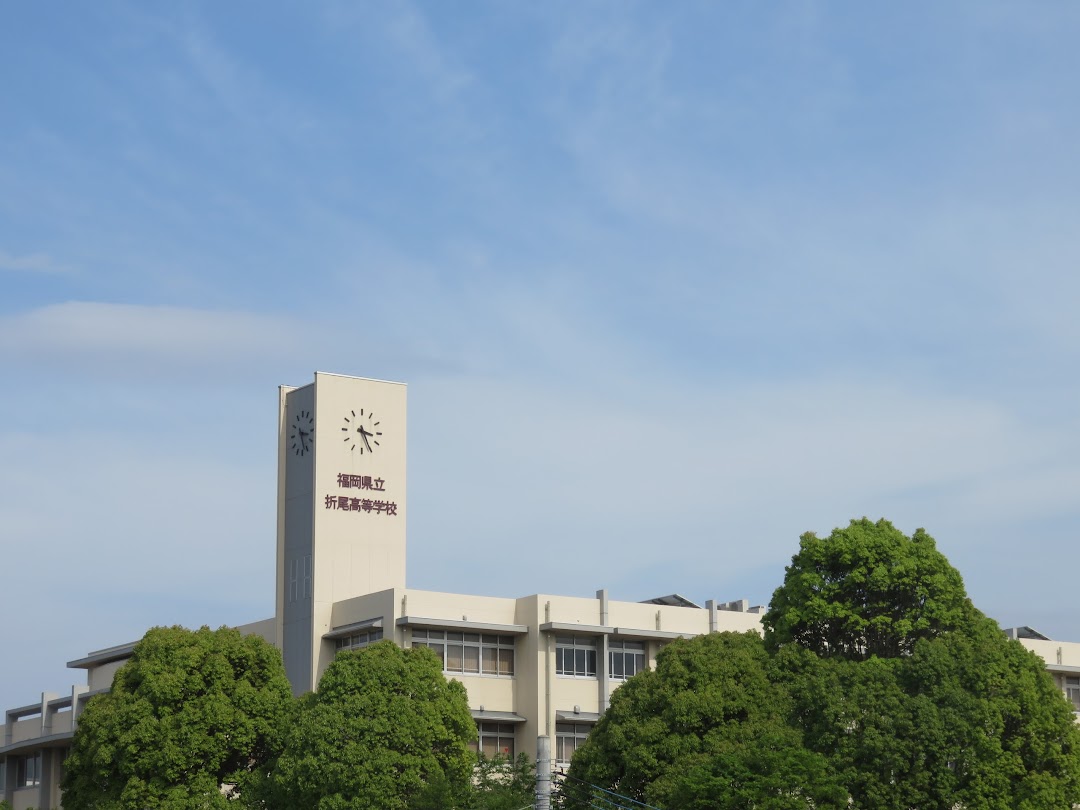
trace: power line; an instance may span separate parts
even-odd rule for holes
[[[566,793],[569,789],[573,789],[568,798],[579,803],[584,803],[580,797],[582,793],[588,795],[588,806],[592,808],[603,807],[594,802],[602,801],[618,810],[662,810],[656,807],[585,781],[564,773],[557,773],[561,778],[559,782],[560,793]],[[594,791],[604,794],[604,796],[596,796]]]

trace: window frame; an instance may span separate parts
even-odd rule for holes
[[[620,639],[614,639],[608,641],[608,679],[624,681],[649,667],[645,642]],[[634,660],[634,670],[630,675],[626,674],[627,670],[626,663],[628,659]],[[621,664],[617,669],[616,664],[617,657]],[[616,669],[620,671],[616,675]]]
[[[443,672],[450,675],[465,675],[494,678],[511,678],[515,677],[516,655],[516,637],[512,635],[464,630],[449,630],[434,628],[412,628],[411,647],[423,646],[433,650],[441,660]]]
[[[16,771],[15,788],[20,789],[39,786],[42,781],[42,772],[43,764],[42,751],[39,750],[31,754],[22,755],[15,758]]]
[[[597,637],[570,635],[568,636],[556,636],[555,653],[555,673],[559,677],[586,679],[595,679],[598,675],[598,665],[599,645]]]
[[[509,761],[514,759],[516,755],[516,724],[495,721],[477,720],[477,739],[470,743],[470,749],[478,754],[482,753],[489,759],[499,755]],[[491,740],[495,739],[495,753],[492,754],[485,750],[485,740]],[[508,739],[510,744],[507,748],[503,748],[503,742]]]
[[[340,652],[344,650],[349,650],[362,649],[384,638],[382,627],[372,627],[352,634],[335,639],[335,652]]]
[[[1080,677],[1066,675],[1063,679],[1063,691],[1067,699],[1072,706],[1074,713],[1080,713]]]
[[[561,764],[569,764],[574,753],[585,741],[595,726],[591,723],[557,722],[555,732],[555,741],[554,762]],[[564,756],[568,739],[572,742],[572,747],[568,756]]]

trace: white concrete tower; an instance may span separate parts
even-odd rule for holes
[[[281,386],[279,396],[279,433],[276,609],[278,641],[295,694],[315,689],[320,659],[334,653],[322,636],[329,631],[333,603],[382,590],[405,587],[406,536],[406,385],[317,372],[314,383],[296,388]]]

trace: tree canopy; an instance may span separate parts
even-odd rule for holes
[[[771,650],[792,642],[819,655],[861,659],[911,654],[916,640],[967,627],[977,614],[968,599],[960,575],[937,549],[934,539],[920,528],[909,538],[884,519],[874,523],[864,517],[822,539],[810,532],[801,536],[800,549],[786,570],[783,584],[775,591],[763,621],[766,645]]]
[[[445,679],[439,659],[427,648],[400,649],[388,640],[360,650],[340,652],[321,678],[317,692],[307,695],[297,707],[282,752],[261,791],[269,806],[321,810],[406,810],[413,801],[420,803],[435,795],[445,798],[446,806],[460,805],[467,797],[475,757],[468,745],[477,733],[462,684]]]
[[[669,645],[657,656],[656,669],[636,675],[612,695],[611,707],[572,759],[568,808],[587,798],[580,786],[590,784],[661,807],[734,810],[844,807],[853,810],[1062,810],[1080,802],[1080,734],[1069,705],[1040,660],[970,604],[960,576],[921,529],[908,538],[887,522],[862,519],[821,539],[807,533],[764,617],[765,636],[718,634]]]
[[[832,771],[840,775],[855,808],[965,808],[969,810],[1053,810],[1080,801],[1080,737],[1070,708],[1038,657],[1004,635],[998,626],[969,603],[960,574],[937,549],[933,538],[919,528],[909,539],[885,519],[875,523],[863,518],[823,539],[806,533],[763,619],[766,647],[775,653],[773,677],[788,683],[795,703],[791,718],[809,748],[827,757]]]
[[[825,757],[804,748],[800,733],[787,722],[791,701],[785,686],[768,678],[768,657],[757,633],[723,633],[672,642],[658,655],[656,668],[638,674],[613,693],[610,707],[572,759],[564,806],[588,806],[586,789],[573,785],[593,784],[649,804],[693,810],[731,810],[760,807],[784,810],[845,807],[847,795],[827,770]]]
[[[134,648],[131,658],[116,672],[111,691],[91,698],[80,717],[61,785],[65,810],[122,810],[210,808],[230,806],[221,786],[234,784],[242,793],[254,772],[279,752],[281,721],[292,695],[278,650],[262,639],[227,628],[192,631],[179,627],[150,629]]]

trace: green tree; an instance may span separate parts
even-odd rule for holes
[[[183,810],[229,806],[221,786],[234,785],[242,794],[254,772],[280,751],[281,721],[292,696],[278,650],[262,639],[227,628],[192,631],[179,627],[150,629],[114,677],[111,691],[91,699],[81,716],[64,769],[62,784],[65,810],[143,810],[150,807]]]
[[[409,810],[445,810],[456,806],[463,810],[515,810],[532,805],[535,793],[535,768],[526,755],[522,753],[515,758],[509,760],[499,755],[489,758],[480,752],[473,768],[470,787],[465,794],[454,795],[454,791],[447,779],[438,777],[429,779],[418,795],[409,802]]]
[[[477,731],[468,708],[465,688],[458,682],[445,679],[438,657],[425,648],[402,650],[387,640],[361,650],[341,652],[323,675],[316,692],[305,697],[292,720],[283,751],[260,793],[270,807],[328,810],[403,810],[423,797],[439,794],[447,807],[458,806],[467,798],[475,756],[468,748]]]
[[[586,785],[594,785],[654,805],[706,810],[845,808],[847,796],[827,770],[825,757],[803,747],[800,733],[788,723],[791,701],[784,686],[769,679],[769,660],[759,635],[723,633],[672,642],[658,656],[656,669],[638,674],[613,693],[610,707],[584,744],[574,753],[564,795],[564,807],[588,806]]]
[[[908,539],[885,521],[874,523],[863,519],[823,540],[806,534],[765,617],[766,643],[774,651],[772,680],[790,684],[791,722],[809,748],[828,758],[830,770],[840,777],[855,810],[897,810],[908,807],[977,810],[1059,810],[1080,801],[1080,736],[1067,703],[1038,658],[1002,632],[968,602],[960,576],[921,529]]]
[[[536,779],[536,769],[524,752],[510,761],[498,755],[490,759],[480,752],[473,774],[471,794],[465,805],[468,810],[515,810],[532,804],[535,795]]]
[[[847,528],[835,530],[825,539],[808,532],[801,537],[800,548],[787,569],[783,583],[775,592],[763,620],[766,646],[773,651],[786,644],[794,643],[819,655],[860,659],[910,654],[917,640],[968,627],[978,614],[970,604],[959,573],[937,549],[934,539],[920,528],[909,538],[884,519],[875,523],[865,518],[852,521]]]

